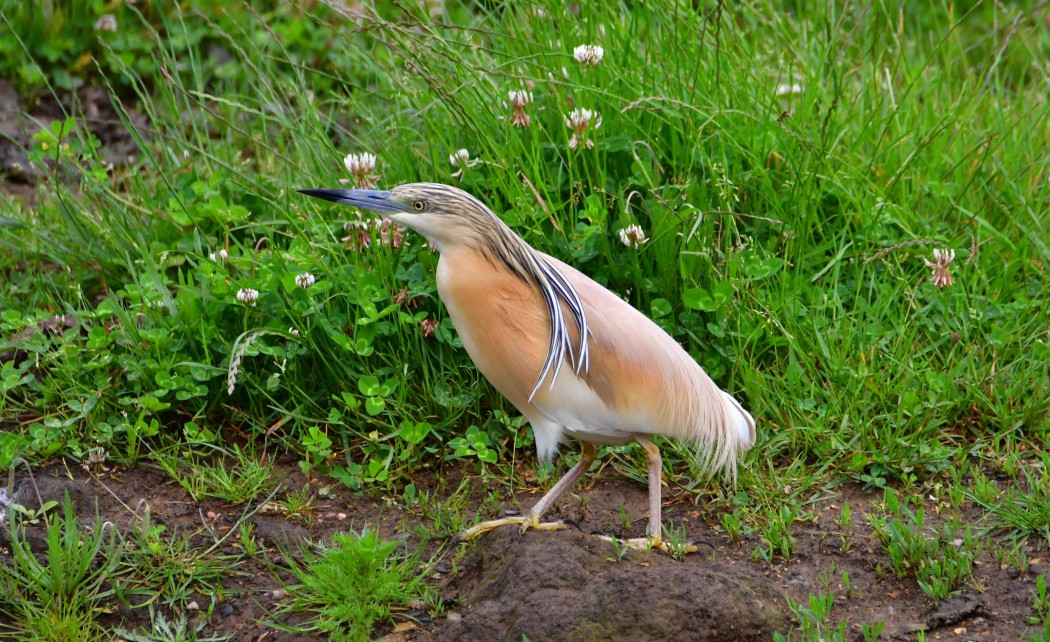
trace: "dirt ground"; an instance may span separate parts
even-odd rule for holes
[[[68,116],[76,116],[81,122],[86,122],[91,133],[98,137],[104,160],[119,166],[135,156],[137,149],[133,140],[113,108],[106,92],[98,87],[85,87],[75,96],[66,93],[57,100],[48,95],[27,98],[20,96],[11,81],[0,79],[0,194],[12,195],[29,202],[34,197],[36,186],[44,177],[42,172],[50,170],[32,166],[24,150],[30,147],[35,133]],[[145,123],[144,117],[132,108],[128,116],[143,130]]]
[[[1027,573],[1000,567],[988,550],[981,554],[972,582],[959,596],[937,604],[926,598],[912,579],[899,580],[876,569],[888,561],[863,518],[873,497],[849,486],[812,507],[818,521],[796,524],[797,552],[790,561],[758,562],[751,560],[756,541],[734,541],[713,527],[718,515],[707,515],[689,500],[666,503],[664,520],[685,525],[701,551],[677,562],[664,553],[631,551],[620,561],[611,546],[593,535],[641,536],[645,525],[646,488],[606,470],[560,501],[549,516],[567,521],[565,531],[518,533],[514,527],[499,529],[464,548],[431,543],[423,554],[433,560],[429,572],[447,611],[441,616],[426,607],[399,615],[404,622],[397,630],[385,623],[375,633],[390,640],[519,640],[764,639],[793,625],[785,597],[804,603],[810,595],[830,591],[836,595],[831,621],[847,620],[852,639],[861,639],[861,623],[885,622],[884,639],[914,639],[918,630],[927,630],[928,640],[1018,640],[1036,632],[1025,623],[1032,612],[1029,598],[1036,575],[1050,573],[1045,551],[1029,550],[1032,565]],[[338,532],[374,527],[386,538],[401,540],[409,551],[419,548],[415,527],[434,525],[420,510],[404,510],[400,497],[368,496],[319,478],[310,483],[290,460],[277,466],[282,495],[309,486],[314,501],[307,520],[260,512],[249,518],[265,551],[254,559],[243,559],[219,583],[222,590],[204,635],[232,635],[235,641],[279,641],[304,639],[266,626],[267,620],[287,594],[272,569],[283,561],[281,548],[294,549],[302,540],[323,540]],[[196,547],[207,547],[233,527],[253,507],[193,502],[181,487],[147,465],[97,476],[61,464],[37,472],[34,479],[44,501],[68,492],[83,519],[93,519],[96,504],[100,515],[126,534],[147,504],[154,522],[167,526],[166,537],[188,534]],[[131,630],[148,628],[147,609],[115,605],[103,622]],[[835,524],[843,498],[853,507],[852,549],[842,554]],[[458,487],[464,469],[452,465],[441,473],[445,489]],[[473,477],[467,515],[491,487]],[[236,537],[230,537],[212,555],[240,555]],[[421,493],[439,493],[434,477],[417,483]],[[525,491],[515,495],[516,502],[528,507],[538,495]],[[620,517],[621,505],[633,523],[624,533]],[[852,587],[848,595],[841,581],[842,570],[848,572]],[[195,595],[198,606],[211,604],[212,595]],[[319,492],[323,485],[331,491],[323,498]],[[23,477],[11,492],[30,481]],[[0,563],[11,562],[5,551]]]

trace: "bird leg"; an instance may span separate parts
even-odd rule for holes
[[[646,537],[623,540],[619,543],[635,550],[648,550],[654,548],[670,553],[682,553],[697,552],[697,547],[691,544],[674,547],[674,550],[662,541],[661,516],[662,508],[661,493],[662,459],[658,447],[647,438],[641,435],[635,435],[634,438],[644,450],[647,462],[648,480],[649,516]],[[602,537],[603,540],[612,541],[612,537]]]
[[[509,517],[482,522],[468,529],[459,535],[461,540],[471,539],[501,526],[512,524],[519,525],[522,533],[531,528],[539,530],[558,530],[566,527],[562,522],[555,522],[543,523],[539,521],[544,512],[552,505],[568,490],[572,488],[575,483],[589,468],[596,456],[596,450],[594,446],[586,442],[581,442],[581,453],[579,462],[554,485],[530,510],[526,515]]]

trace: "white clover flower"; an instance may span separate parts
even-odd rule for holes
[[[513,90],[507,93],[514,109],[513,118],[513,125],[519,127],[528,127],[532,124],[529,116],[525,111],[525,107],[532,102],[533,98],[531,92],[524,90]]]
[[[250,307],[255,307],[256,304],[259,297],[259,292],[254,289],[248,288],[238,290],[236,297],[238,301]]]
[[[295,278],[295,282],[296,286],[303,289],[307,289],[312,286],[315,282],[315,277],[309,272],[298,274]]]
[[[955,254],[954,250],[948,249],[934,249],[933,252],[934,261],[932,262],[924,259],[924,264],[932,270],[931,281],[935,286],[943,288],[953,285],[953,280],[948,268],[955,258]]]
[[[445,12],[445,0],[423,0],[422,5],[427,10],[430,17],[433,18],[438,18]]]
[[[602,46],[585,44],[575,47],[573,51],[573,56],[577,62],[585,66],[595,66],[604,58],[604,51]]]
[[[797,83],[792,84],[781,84],[776,88],[775,92],[776,98],[800,94],[803,92],[803,87]]]
[[[380,245],[389,246],[395,249],[400,248],[404,240],[404,228],[386,219],[373,219],[370,221],[371,227],[376,231]]]
[[[117,21],[115,16],[111,14],[103,14],[94,24],[94,29],[97,31],[104,31],[117,32]]]
[[[598,113],[588,109],[574,109],[565,120],[565,125],[575,132],[568,142],[570,149],[576,149],[581,145],[585,148],[593,148],[594,142],[588,138],[588,129],[598,130],[602,123],[602,118]],[[592,119],[594,122],[592,127]]]
[[[294,327],[289,327],[288,329],[288,333],[292,335],[297,337],[301,336],[301,334],[299,330]]]
[[[449,156],[450,164],[454,167],[460,168],[452,174],[452,177],[461,179],[467,169],[471,168],[478,164],[479,160],[471,160],[468,149],[460,149]]]
[[[419,326],[423,335],[424,339],[430,339],[434,337],[439,324],[435,320],[425,318],[419,322]]]
[[[344,164],[347,170],[355,180],[357,187],[363,189],[374,189],[377,181],[379,177],[373,173],[376,167],[377,159],[375,155],[367,152],[359,154],[351,153],[344,158]]]
[[[648,239],[640,226],[636,224],[633,224],[619,230],[618,234],[621,241],[625,246],[636,248],[648,241]]]
[[[225,263],[228,258],[228,252],[224,247],[216,252],[209,253],[209,258],[214,262],[221,263]]]

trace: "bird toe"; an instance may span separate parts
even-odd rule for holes
[[[658,550],[677,558],[689,553],[698,553],[698,548],[695,544],[684,542],[666,542],[662,538],[646,537],[623,539],[616,538],[609,536],[599,536],[600,539],[620,547],[640,551]]]
[[[525,516],[513,516],[482,522],[462,532],[459,536],[459,540],[469,540],[502,526],[511,525],[519,526],[521,535],[530,529],[545,531],[561,530],[566,526],[561,522],[540,522],[538,516]]]

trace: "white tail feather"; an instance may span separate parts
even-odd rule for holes
[[[746,452],[754,443],[756,435],[756,428],[753,418],[734,397],[723,391],[724,399],[731,408],[731,412],[729,412],[731,422],[735,426],[739,440],[737,447],[739,452]]]

